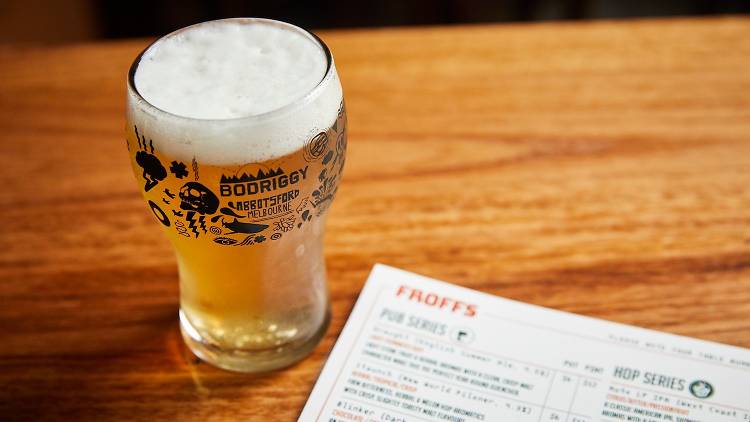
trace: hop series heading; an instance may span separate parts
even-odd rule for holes
[[[673,376],[665,375],[650,371],[641,371],[640,369],[618,366],[614,370],[613,377],[622,379],[633,382],[639,382],[645,385],[654,386],[677,391],[684,391],[688,382],[685,379]]]

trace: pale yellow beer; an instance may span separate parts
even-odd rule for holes
[[[323,252],[323,240],[326,212],[333,200],[344,166],[346,146],[346,119],[340,85],[330,54],[322,42],[310,34],[302,33],[318,45],[327,61],[323,78],[301,99],[259,115],[218,119],[203,119],[177,115],[158,108],[141,95],[135,82],[141,57],[133,64],[128,85],[127,142],[133,168],[151,212],[165,230],[175,250],[180,278],[180,323],[186,343],[201,358],[220,367],[247,372],[272,369],[290,364],[309,353],[324,333],[330,319]],[[274,25],[288,31],[302,31],[297,28],[266,20],[230,20],[249,25]]]

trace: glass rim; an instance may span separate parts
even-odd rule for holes
[[[312,101],[324,89],[323,85],[331,76],[334,69],[332,55],[327,45],[313,32],[290,23],[266,18],[240,17],[229,18],[205,21],[190,25],[171,32],[156,39],[143,49],[136,57],[129,68],[127,81],[128,91],[134,95],[138,101],[156,114],[163,114],[182,121],[226,123],[246,121],[257,121],[269,119],[282,114],[302,104]],[[299,98],[282,106],[259,114],[228,118],[201,118],[185,116],[173,113],[156,106],[142,96],[135,83],[135,75],[144,54],[152,47],[161,40],[200,25],[227,21],[248,22],[252,21],[263,22],[274,25],[290,27],[307,35],[322,49],[326,59],[326,70],[323,76],[316,85]]]

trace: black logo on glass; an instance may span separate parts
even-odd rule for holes
[[[202,215],[215,213],[219,206],[219,200],[217,196],[202,184],[197,182],[186,182],[180,190],[179,195],[181,200],[180,209],[188,211],[194,211]]]
[[[714,389],[712,385],[706,381],[698,380],[691,383],[689,387],[689,390],[692,395],[698,398],[704,399],[710,397],[714,393]]]
[[[136,154],[136,162],[143,170],[142,176],[146,182],[144,188],[147,193],[150,190],[167,177],[167,171],[155,155],[153,155],[154,149],[152,140],[149,140],[148,145],[145,137],[139,134],[137,126],[135,126],[136,139],[138,140],[139,150]]]
[[[176,178],[181,179],[187,176],[188,176],[189,173],[185,164],[181,162],[176,161],[172,161],[170,167],[170,172],[175,175]]]
[[[170,221],[165,213],[157,204],[150,200],[147,201],[153,213],[159,222],[161,222],[164,226],[169,227],[170,225]]]
[[[264,230],[270,226],[263,224],[247,223],[238,221],[236,217],[233,221],[229,222],[224,222],[222,219],[222,226],[232,231],[225,234],[234,234],[238,233],[247,234],[252,234],[260,232]]]
[[[309,162],[314,161],[318,159],[325,153],[328,148],[328,136],[325,132],[321,132],[309,140],[306,144],[304,148],[304,155],[305,159]]]

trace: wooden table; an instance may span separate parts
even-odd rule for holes
[[[329,218],[326,253],[334,318],[326,338],[309,358],[285,371],[255,377],[228,373],[200,363],[184,348],[177,326],[177,272],[170,246],[143,201],[130,169],[123,140],[125,75],[129,64],[148,40],[51,47],[5,47],[0,50],[0,216],[3,226],[0,236],[0,409],[1,419],[130,420],[295,420],[373,264],[377,261],[502,296],[577,313],[750,348],[750,18],[715,19],[546,24],[324,32],[342,76],[349,111],[350,147],[344,180]]]

